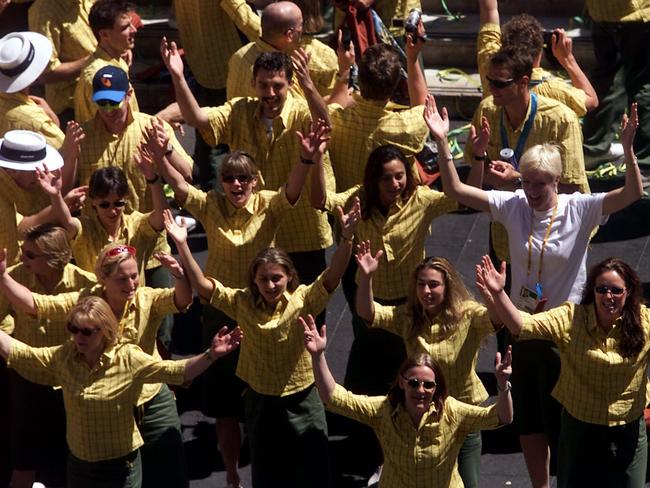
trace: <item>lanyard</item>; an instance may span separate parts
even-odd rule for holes
[[[529,116],[525,123],[516,145],[515,151],[515,169],[518,169],[518,163],[522,155],[525,144],[533,125],[537,110],[537,95],[533,92],[530,93],[531,100],[530,104],[531,106]],[[502,148],[509,148],[510,146],[504,120],[504,109],[502,109],[500,113],[500,126],[501,144]]]
[[[544,237],[542,242],[539,260],[536,287],[536,291],[538,295],[538,299],[541,299],[542,295],[541,275],[542,275],[543,262],[544,252],[550,235],[551,229],[557,214],[558,201],[556,201],[550,221],[546,229]],[[528,242],[527,278],[530,276],[532,264],[532,244],[533,234],[534,214],[534,210],[531,209],[533,216],[531,216],[531,221],[530,232]]]

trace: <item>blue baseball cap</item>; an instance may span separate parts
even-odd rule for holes
[[[93,94],[92,101],[95,102],[102,100],[106,100],[117,103],[121,102],[124,98],[130,87],[127,73],[119,67],[109,65],[98,70],[93,77]]]

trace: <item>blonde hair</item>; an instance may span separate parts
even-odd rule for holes
[[[519,172],[524,173],[534,170],[551,175],[555,178],[562,176],[562,159],[560,149],[556,144],[548,143],[543,143],[531,147],[523,154],[519,163]]]
[[[124,244],[112,243],[105,246],[99,253],[95,266],[95,275],[100,282],[116,273],[117,269],[121,263],[130,259],[134,259],[137,263],[136,255],[126,251],[117,253],[111,256],[109,254],[119,247],[131,247]]]
[[[79,299],[77,303],[68,314],[68,322],[78,327],[97,327],[104,337],[106,345],[113,345],[117,343],[119,331],[118,323],[116,318],[109,305],[101,297],[95,296],[88,296]]]
[[[276,264],[282,266],[288,277],[287,290],[291,292],[295,291],[300,284],[297,271],[291,259],[285,251],[279,248],[267,248],[260,251],[252,261],[249,267],[248,285],[252,295],[256,303],[262,297],[255,280],[256,275],[258,268],[264,264]]]
[[[39,225],[28,230],[25,237],[25,241],[33,242],[34,244],[44,256],[49,267],[58,270],[62,270],[70,261],[72,257],[72,253],[67,236],[66,232],[63,228],[49,223]]]

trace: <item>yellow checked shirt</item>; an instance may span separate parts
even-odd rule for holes
[[[137,345],[121,343],[105,350],[97,366],[91,369],[77,351],[74,342],[69,341],[61,346],[45,348],[33,348],[18,341],[13,341],[8,361],[8,365],[27,378],[36,382],[62,388],[67,420],[66,437],[71,453],[78,458],[90,462],[109,460],[124,456],[143,445],[143,440],[136,426],[133,411],[142,384],[160,382],[183,385],[186,360],[174,361],[163,361],[146,354]]]
[[[86,65],[82,70],[79,77],[74,94],[74,99],[75,121],[82,123],[94,117],[97,110],[96,104],[92,101],[93,91],[93,79],[98,70],[106,66],[112,66],[120,68],[128,74],[129,72],[129,67],[125,60],[121,58],[114,58],[110,55],[102,48],[98,46]],[[131,95],[129,104],[131,108],[132,112],[139,112],[139,107],[134,90]]]
[[[590,193],[589,186],[585,171],[584,158],[582,147],[582,133],[580,123],[575,113],[559,102],[543,96],[538,96],[537,113],[524,147],[523,152],[535,145],[550,142],[557,144],[560,149],[563,168],[560,182],[566,184],[576,184],[582,193]],[[476,111],[472,122],[476,127],[480,127],[482,116],[486,116],[491,128],[487,152],[488,157],[492,160],[499,160],[499,153],[502,148],[500,132],[500,116],[503,108],[495,106],[492,95],[482,101]],[[508,242],[506,230],[499,224],[492,224],[492,240],[494,248],[499,259],[508,259]],[[522,125],[513,130],[504,112],[504,121],[510,145],[515,147],[530,113],[530,104]],[[474,155],[472,141],[468,140],[465,147],[465,161],[474,161]],[[505,190],[515,190],[511,187]]]
[[[261,21],[260,17],[245,0],[221,0],[220,6],[232,20],[237,28],[252,42],[256,41],[261,35]]]
[[[181,43],[188,63],[199,84],[210,89],[225,89],[228,61],[233,54],[242,46],[242,42],[232,20],[227,16],[224,8],[215,0],[175,0],[174,4]]]
[[[144,284],[145,277],[144,273],[146,265],[151,258],[154,251],[159,234],[149,223],[150,213],[145,214],[135,211],[130,214],[123,214],[118,236],[114,241],[102,225],[94,210],[87,205],[80,218],[76,219],[79,225],[77,234],[71,242],[71,246],[76,264],[85,270],[94,273],[98,255],[105,246],[112,242],[131,245],[136,248],[136,255],[140,276],[140,285]]]
[[[433,190],[426,186],[417,186],[411,197],[405,202],[399,201],[391,206],[385,218],[377,209],[372,209],[370,219],[360,220],[356,227],[355,236],[357,242],[370,240],[373,253],[380,249],[384,251],[378,270],[373,276],[373,292],[376,297],[387,300],[405,297],[410,283],[412,271],[425,256],[424,242],[430,231],[430,223],[434,218],[457,209],[457,202],[437,191]],[[360,186],[356,186],[346,192],[337,194],[328,191],[325,206],[327,212],[334,212],[338,206],[348,209],[351,205],[354,197],[359,195],[363,206]]]
[[[226,287],[214,279],[215,289],[209,304],[235,319],[243,331],[246,338],[241,345],[236,374],[256,392],[264,395],[285,396],[302,391],[314,383],[311,361],[311,357],[304,347],[304,334],[297,321],[298,317],[310,314],[316,316],[324,309],[331,296],[323,286],[323,273],[317,280],[309,286],[301,285],[293,292],[286,291],[274,309],[267,308],[262,298],[256,302],[249,289],[235,289]]]
[[[532,72],[531,81],[531,90],[538,94],[561,102],[575,112],[578,117],[582,117],[587,113],[586,102],[586,93],[582,90],[573,86],[566,81],[555,76],[541,67],[535,67]],[[502,46],[500,25],[486,22],[479,30],[477,41],[477,60],[482,88],[483,98],[489,97],[490,93],[489,84],[486,77],[489,70],[491,57],[498,52]]]
[[[17,226],[23,216],[33,215],[49,205],[49,200],[45,193],[37,187],[32,191],[28,191],[20,188],[10,176],[0,167],[0,188],[2,188],[2,192],[0,192],[0,224],[0,248],[7,248],[7,262],[9,265],[14,264],[17,260],[20,241],[18,233]]]
[[[161,359],[156,344],[156,336],[162,320],[167,315],[179,312],[174,302],[174,289],[140,287],[135,291],[135,296],[127,301],[123,315],[119,320],[120,341],[138,345],[145,352],[155,358]],[[89,295],[102,296],[104,288],[100,285],[74,292],[64,293],[54,296],[34,293],[33,297],[37,312],[37,320],[42,321],[47,320],[58,322],[66,320],[68,314],[80,297]],[[136,404],[141,405],[153,398],[161,388],[161,384],[149,384],[144,386]]]
[[[590,15],[593,20],[597,22],[646,22],[650,21],[650,0],[586,0],[586,4]]]
[[[5,93],[0,93],[0,134],[16,129],[33,131],[39,133],[45,137],[47,143],[58,150],[62,147],[65,138],[65,134],[53,120],[47,115],[45,111],[26,95],[20,92],[11,94]]]
[[[373,149],[385,144],[392,144],[401,149],[413,165],[413,156],[422,150],[428,133],[428,129],[423,118],[423,105],[400,111],[392,111],[386,108],[385,102],[364,99],[360,96],[354,95],[355,105],[345,109],[337,104],[329,105],[330,117],[332,125],[331,141],[328,149],[337,184],[337,191],[345,191],[355,185],[362,184],[367,160]]]
[[[374,306],[375,310],[374,319],[370,326],[384,329],[403,338],[408,357],[420,353],[426,353],[435,359],[440,365],[446,382],[449,395],[460,401],[474,405],[478,405],[487,400],[488,394],[476,372],[476,365],[481,344],[486,337],[494,332],[494,327],[491,322],[486,308],[472,300],[464,303],[464,314],[453,330],[445,336],[441,336],[442,328],[435,318],[427,327],[420,336],[412,337],[411,332],[413,321],[409,313],[407,305],[396,306],[383,306],[375,302]]]
[[[518,339],[543,339],[552,341],[558,346],[561,363],[560,375],[552,394],[573,417],[588,423],[611,426],[623,425],[638,420],[647,404],[646,391],[648,380],[646,373],[650,348],[650,313],[645,306],[641,306],[641,325],[644,331],[645,345],[636,358],[623,358],[617,350],[621,335],[617,323],[608,334],[598,326],[594,305],[578,305],[568,302],[547,312],[532,315],[522,312],[523,328]]]
[[[466,404],[447,396],[439,421],[435,417],[435,408],[433,404],[423,416],[417,429],[403,405],[393,407],[385,396],[370,396],[356,395],[337,384],[331,399],[326,406],[327,410],[346,416],[370,426],[377,436],[384,455],[384,463],[381,479],[381,488],[462,488],[463,484],[457,469],[457,458],[462,444],[469,433],[481,430],[498,428],[500,424],[495,404],[489,407],[480,407]]]
[[[89,25],[88,14],[95,0],[36,0],[29,10],[29,30],[45,35],[51,42],[53,49],[48,69],[53,70],[63,63],[75,61],[91,55],[97,47],[97,41]],[[73,97],[77,78],[71,80],[45,85],[46,99],[55,113],[59,114],[68,108],[73,108]]]
[[[66,328],[66,320],[59,321],[39,320],[35,317],[15,309],[11,305],[4,296],[0,296],[0,318],[10,314],[14,316],[15,327],[13,333],[14,338],[34,347],[43,347],[60,345],[70,338],[70,334]],[[55,295],[94,286],[96,282],[95,274],[87,272],[72,264],[67,264],[64,268],[61,280],[55,287],[52,294]],[[21,262],[8,270],[10,276],[19,283],[25,286],[35,293],[47,293],[35,275],[27,270]]]
[[[261,107],[258,99],[235,99],[218,108],[206,108],[211,128],[210,132],[202,131],[203,138],[213,145],[215,142],[228,144],[232,150],[237,149],[244,151],[254,157],[264,182],[263,189],[276,190],[285,185],[290,171],[294,164],[299,164],[300,153],[299,144],[295,134],[296,129],[304,133],[309,129],[311,118],[306,102],[289,94],[280,115],[272,120],[272,134],[267,134],[267,126],[261,121]],[[307,198],[301,198],[277,229],[275,245],[289,252],[313,251],[329,247],[332,243],[331,230],[325,215],[311,207]],[[326,185],[329,190],[333,190],[335,185],[329,158],[326,152],[323,160],[326,173]],[[309,182],[303,192],[309,193]]]
[[[224,195],[213,190],[206,194],[190,185],[184,208],[200,221],[205,230],[208,244],[208,256],[205,268],[205,274],[213,277],[226,286],[237,288],[247,287],[249,265],[259,251],[272,245],[279,224],[292,208],[283,192],[263,191],[253,194],[244,208],[236,209]]]
[[[255,97],[256,93],[252,84],[252,75],[254,63],[260,54],[267,52],[274,52],[278,50],[260,38],[255,41],[247,44],[234,53],[228,62],[227,100],[239,97]],[[333,49],[314,38],[304,34],[299,44],[311,57],[308,65],[311,79],[319,93],[323,96],[330,94],[334,86],[336,74],[338,70],[338,61],[337,56]],[[294,73],[291,90],[293,94],[304,98],[304,94]]]

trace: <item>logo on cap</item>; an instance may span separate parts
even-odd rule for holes
[[[107,88],[111,88],[112,86],[112,80],[111,82],[112,75],[108,74],[104,74],[101,79],[101,82],[103,86]]]

